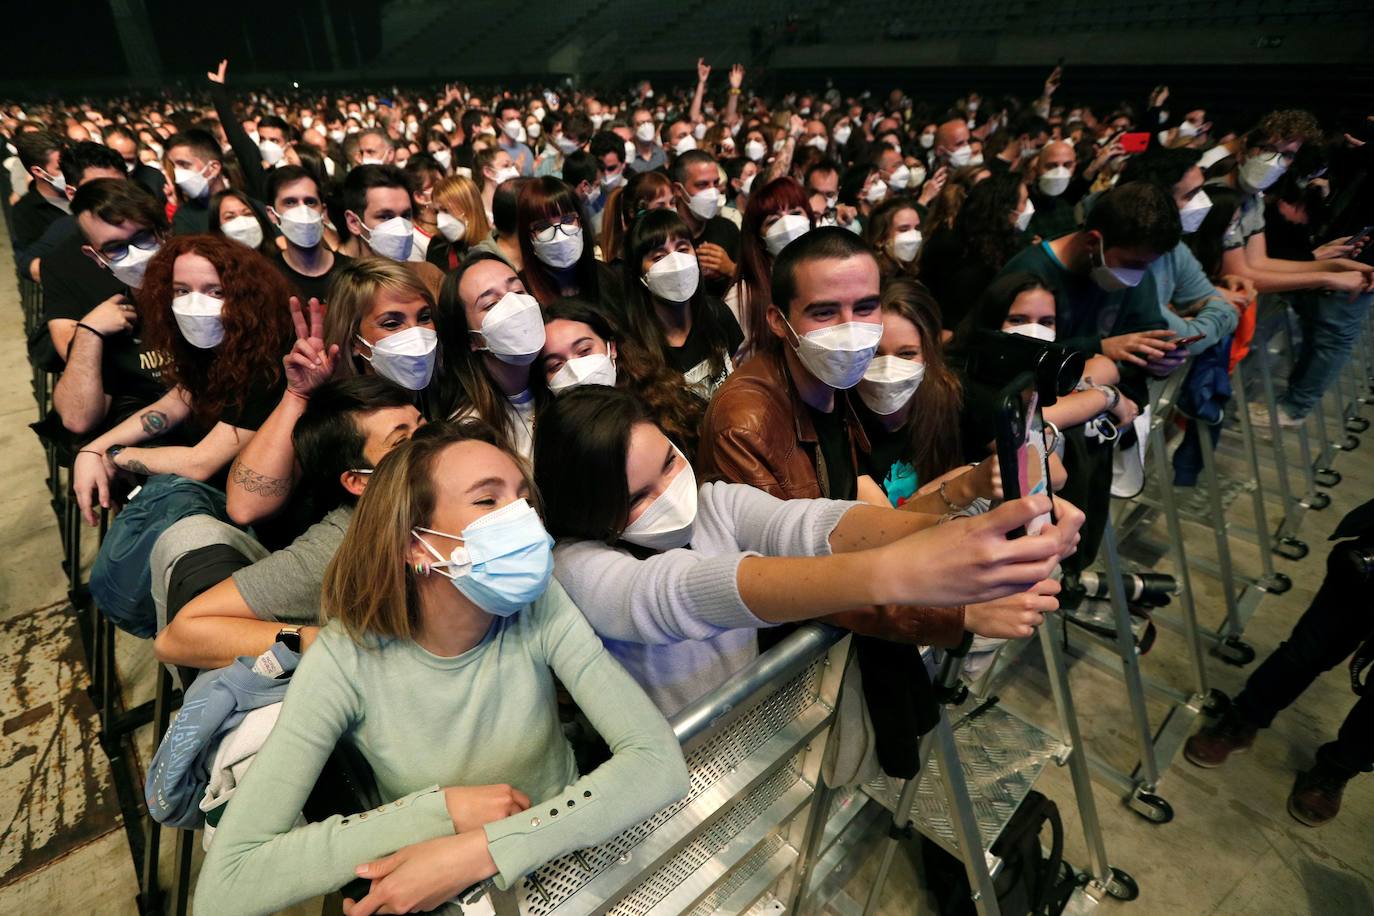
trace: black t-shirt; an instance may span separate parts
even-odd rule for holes
[[[840,395],[836,395],[835,409],[828,413],[823,413],[807,405],[806,409],[810,415],[818,438],[818,473],[825,474],[825,479],[821,481],[826,499],[854,500],[857,495],[857,471],[855,467],[855,459],[847,427],[848,423]]]
[[[701,232],[694,240],[694,244],[699,246],[703,243],[710,243],[720,246],[734,262],[738,262],[741,236],[740,229],[730,220],[720,216],[715,216],[705,222]],[[733,281],[733,277],[707,278],[703,277],[703,284],[712,297],[723,298]]]
[[[41,263],[41,278],[44,294],[45,322],[57,319],[79,321],[99,303],[118,293],[129,295],[128,289],[108,271],[97,265],[81,251],[84,240],[80,233],[76,233]],[[163,354],[147,349],[139,338],[136,327],[133,331],[107,337],[103,345],[102,382],[105,393],[113,398],[145,404],[153,402],[167,390],[161,379],[161,367],[165,358]],[[90,333],[77,328],[78,335]]]
[[[732,356],[743,343],[743,334],[738,323],[723,302],[713,296],[707,296],[706,308],[716,323],[725,330],[726,342],[726,352],[724,356],[724,371],[717,375],[712,374],[710,365],[711,351],[707,338],[699,323],[694,322],[682,347],[666,347],[665,360],[670,367],[682,373],[689,386],[700,395],[708,400],[733,369]]]
[[[354,259],[337,252],[333,253],[334,260],[330,269],[322,275],[314,277],[299,273],[286,262],[283,253],[279,250],[270,255],[269,260],[298,293],[303,307],[307,305],[310,298],[317,298],[321,303],[328,302],[328,289],[333,276]]]
[[[42,237],[49,226],[65,215],[63,211],[50,203],[39,192],[36,186],[41,179],[35,179],[29,189],[16,203],[12,210],[12,243],[16,256]]]
[[[241,429],[257,431],[278,404],[285,392],[285,381],[284,376],[274,381],[258,380],[253,383],[240,401],[226,405],[220,414],[219,420]]]
[[[938,229],[926,242],[921,250],[919,277],[940,305],[942,326],[947,330],[954,330],[968,313],[974,309],[985,290],[996,276],[997,268],[987,264],[963,246],[953,229]]]
[[[185,199],[177,207],[172,220],[172,231],[174,235],[204,234],[209,232],[210,219],[209,214],[209,197],[194,199]]]
[[[911,432],[905,425],[889,430],[866,411],[861,411],[861,418],[870,446],[865,463],[867,473],[883,490],[893,507],[899,507],[913,496],[920,483],[908,456],[911,446]]]

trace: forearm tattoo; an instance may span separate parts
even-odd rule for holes
[[[158,437],[168,429],[168,418],[165,413],[155,410],[150,410],[140,415],[140,420],[143,431],[151,437]]]
[[[264,475],[257,472],[236,460],[231,469],[231,480],[247,492],[261,495],[265,497],[278,497],[286,494],[290,491],[291,482],[289,478],[281,478]]]
[[[152,476],[152,473],[146,464],[136,459],[125,459],[122,466],[126,470],[135,474],[146,476]]]

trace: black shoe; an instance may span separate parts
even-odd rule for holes
[[[1298,821],[1312,827],[1318,827],[1335,818],[1340,810],[1343,792],[1349,777],[1318,761],[1311,770],[1299,774],[1288,800],[1288,812]]]
[[[1195,765],[1206,768],[1214,768],[1223,765],[1231,754],[1244,752],[1253,745],[1258,731],[1257,727],[1243,721],[1232,706],[1214,723],[1205,727],[1188,739],[1184,747],[1184,757]]]

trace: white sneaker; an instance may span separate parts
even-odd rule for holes
[[[1249,405],[1249,413],[1252,424],[1260,435],[1269,435],[1271,431],[1269,411],[1262,405],[1254,403]],[[1301,427],[1305,424],[1305,420],[1290,416],[1280,405],[1277,412],[1278,424],[1282,429],[1292,429]]]

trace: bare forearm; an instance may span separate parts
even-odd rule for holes
[[[67,364],[54,389],[53,403],[68,430],[77,434],[89,433],[99,426],[107,411],[107,399],[104,392],[101,371],[103,341],[93,333],[83,331],[71,339],[67,352]]]
[[[258,656],[270,647],[281,628],[279,623],[252,618],[195,616],[184,619],[180,615],[156,637],[154,649],[159,661],[207,670],[219,668],[232,663],[238,656]]]
[[[1096,388],[1072,393],[1057,400],[1055,404],[1042,410],[1044,419],[1061,429],[1067,429],[1080,425],[1108,410],[1108,396]]]
[[[737,583],[742,601],[755,616],[774,624],[816,618],[882,602],[880,596],[884,590],[877,585],[881,577],[874,574],[874,558],[864,553],[841,553],[826,557],[747,557],[741,561],[737,574]]]
[[[866,505],[857,505],[844,514],[831,533],[829,541],[831,549],[836,555],[865,550],[887,544],[932,526],[938,521],[938,515]]]
[[[294,427],[305,409],[306,401],[288,391],[256,434],[237,456],[231,469],[227,488],[228,510],[231,519],[240,524],[249,524],[272,515],[285,504],[294,483],[296,462],[292,440]]]
[[[89,444],[86,448],[102,452],[114,445],[135,445],[163,435],[181,423],[189,412],[189,408],[174,390],[134,415],[126,419]]]

